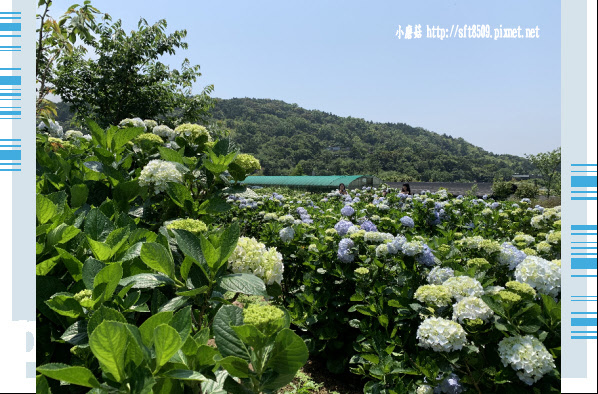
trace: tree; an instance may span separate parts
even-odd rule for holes
[[[42,13],[36,15],[38,25],[36,30],[38,37],[36,44],[36,81],[37,87],[36,116],[45,119],[57,116],[55,104],[46,99],[47,95],[54,92],[49,82],[55,70],[54,65],[65,55],[71,54],[74,49],[74,45],[78,39],[82,39],[85,43],[90,43],[93,38],[92,33],[96,27],[95,17],[100,14],[99,10],[92,6],[89,0],[84,1],[83,7],[77,4],[73,5],[57,20],[50,16],[50,8],[53,0],[39,0],[38,5]],[[108,13],[103,15],[104,20],[110,20]],[[84,51],[83,47],[79,50]]]
[[[551,191],[558,191],[560,187],[561,159],[561,149],[560,147],[550,152],[540,153],[536,155],[526,154],[526,157],[539,172],[542,177],[543,185],[547,190],[547,197],[549,198],[551,194]]]
[[[112,24],[107,22],[97,26],[98,38],[89,43],[96,56],[92,59],[85,57],[82,49],[75,50],[67,56],[61,58],[53,83],[64,102],[71,104],[79,119],[92,118],[103,127],[116,124],[125,118],[137,117],[158,120],[172,127],[182,123],[206,122],[214,102],[209,96],[214,87],[210,85],[198,95],[192,94],[192,85],[200,75],[199,65],[191,66],[188,59],[184,60],[180,70],[174,69],[157,60],[164,55],[174,55],[177,48],[188,49],[188,44],[182,40],[186,37],[186,29],[169,34],[164,33],[168,23],[163,19],[150,26],[145,19],[141,19],[138,24],[138,30],[127,34],[122,27],[120,20]]]

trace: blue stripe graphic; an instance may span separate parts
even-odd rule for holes
[[[0,76],[0,85],[21,85],[21,76]]]
[[[571,230],[598,230],[598,226],[596,225],[571,225]]]
[[[572,176],[571,179],[571,187],[597,187],[598,180],[598,176]]]
[[[0,150],[0,160],[21,160],[21,150]]]
[[[596,326],[598,325],[597,321],[598,319],[596,318],[572,318],[571,321],[571,325],[574,326]]]
[[[11,32],[20,32],[21,30],[21,23],[0,23],[0,31]]]

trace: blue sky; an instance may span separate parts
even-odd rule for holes
[[[491,152],[521,155],[552,150],[560,145],[560,1],[550,0],[502,1],[498,2],[453,0],[385,1],[209,1],[97,0],[91,2],[100,10],[122,21],[127,30],[134,29],[141,16],[151,23],[161,19],[167,19],[169,30],[187,29],[189,49],[162,60],[177,68],[186,56],[194,64],[200,64],[203,76],[198,80],[197,91],[209,84],[215,84],[214,96],[222,98],[247,97],[278,99],[308,108],[380,122],[399,122],[464,139]],[[395,35],[398,26],[422,24],[425,37],[426,25],[451,29],[452,25],[488,24],[492,28],[505,27],[540,28],[538,39],[399,39]],[[58,16],[76,0],[54,0],[52,16]]]

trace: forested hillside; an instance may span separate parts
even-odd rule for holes
[[[277,100],[263,99],[236,98],[232,99],[219,99],[212,112],[214,120],[230,130],[232,138],[243,152],[254,154],[261,162],[263,175],[290,175],[375,174],[388,181],[432,181],[436,182],[465,181],[489,182],[497,177],[508,178],[515,173],[529,173],[531,165],[527,159],[511,155],[496,155],[469,143],[462,138],[455,138],[400,123],[377,123],[353,117],[342,117],[316,110],[307,110],[296,105]],[[68,123],[70,115],[66,106],[58,104],[59,121]]]
[[[471,144],[463,139],[435,133],[400,123],[376,123],[357,118],[336,116],[322,111],[304,109],[296,105],[276,100],[243,98],[219,100],[212,112],[215,119],[223,121],[224,125],[233,131],[233,137],[243,151],[256,155],[260,159],[265,176],[298,173],[323,175],[338,174],[377,174],[387,180],[456,181],[491,181],[497,176],[509,177],[514,173],[528,173],[531,164],[524,158],[510,155],[495,155]]]

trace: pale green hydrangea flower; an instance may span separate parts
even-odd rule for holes
[[[423,285],[418,288],[415,293],[414,298],[423,303],[434,306],[438,307],[449,306],[452,300],[452,295],[450,289],[445,286],[441,285]]]
[[[205,223],[199,220],[193,219],[178,219],[171,222],[167,224],[167,229],[180,229],[188,231],[197,235],[206,231],[207,231],[207,227]]]
[[[251,273],[261,278],[266,284],[281,283],[283,275],[284,267],[281,254],[277,251],[275,247],[268,248],[262,243],[253,238],[240,237],[234,251],[229,258],[229,268],[235,273]]]

